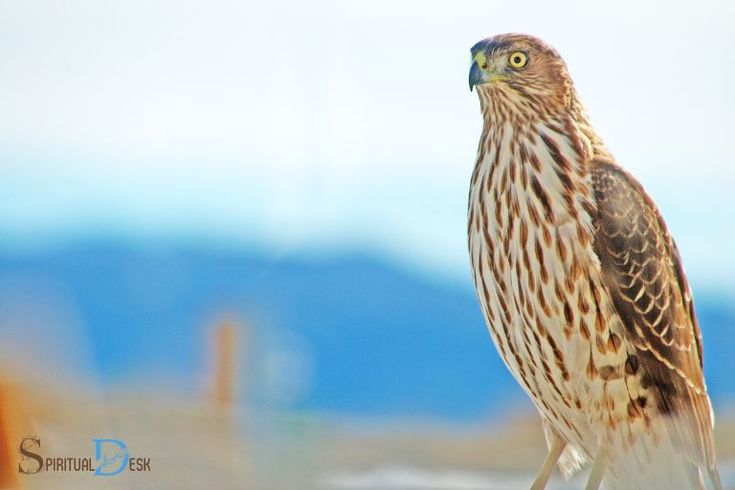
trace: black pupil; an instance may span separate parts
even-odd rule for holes
[[[516,56],[514,57],[514,61],[516,64],[520,64],[521,62],[521,58],[520,56]]]

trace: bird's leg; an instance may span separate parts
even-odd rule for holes
[[[600,486],[609,461],[609,456],[607,451],[604,447],[600,447],[596,455],[585,489],[588,490],[598,490]]]
[[[714,490],[722,490],[723,487],[721,481],[719,474],[719,473],[716,467],[712,467],[708,469],[708,471]]]
[[[562,438],[555,434],[553,436],[553,442],[548,452],[544,462],[535,479],[531,487],[531,490],[541,490],[545,489],[554,467],[556,464],[567,443]]]

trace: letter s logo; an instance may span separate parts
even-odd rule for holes
[[[19,448],[21,459],[18,466],[19,472],[25,474],[35,474],[43,469],[43,457],[30,449],[40,449],[41,446],[40,439],[36,437],[26,437],[21,442]],[[28,460],[34,460],[36,464]]]

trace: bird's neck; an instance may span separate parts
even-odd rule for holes
[[[495,87],[478,90],[483,120],[483,135],[509,122],[522,133],[540,124],[551,127],[560,127],[569,138],[578,139],[582,145],[590,149],[586,157],[588,161],[599,161],[614,162],[614,158],[609,152],[601,138],[596,133],[574,87],[570,85],[564,95],[555,98],[523,97],[506,87]]]

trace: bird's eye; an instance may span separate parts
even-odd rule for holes
[[[512,53],[509,58],[509,62],[512,67],[518,69],[525,67],[528,61],[528,56],[524,52],[518,51]]]

